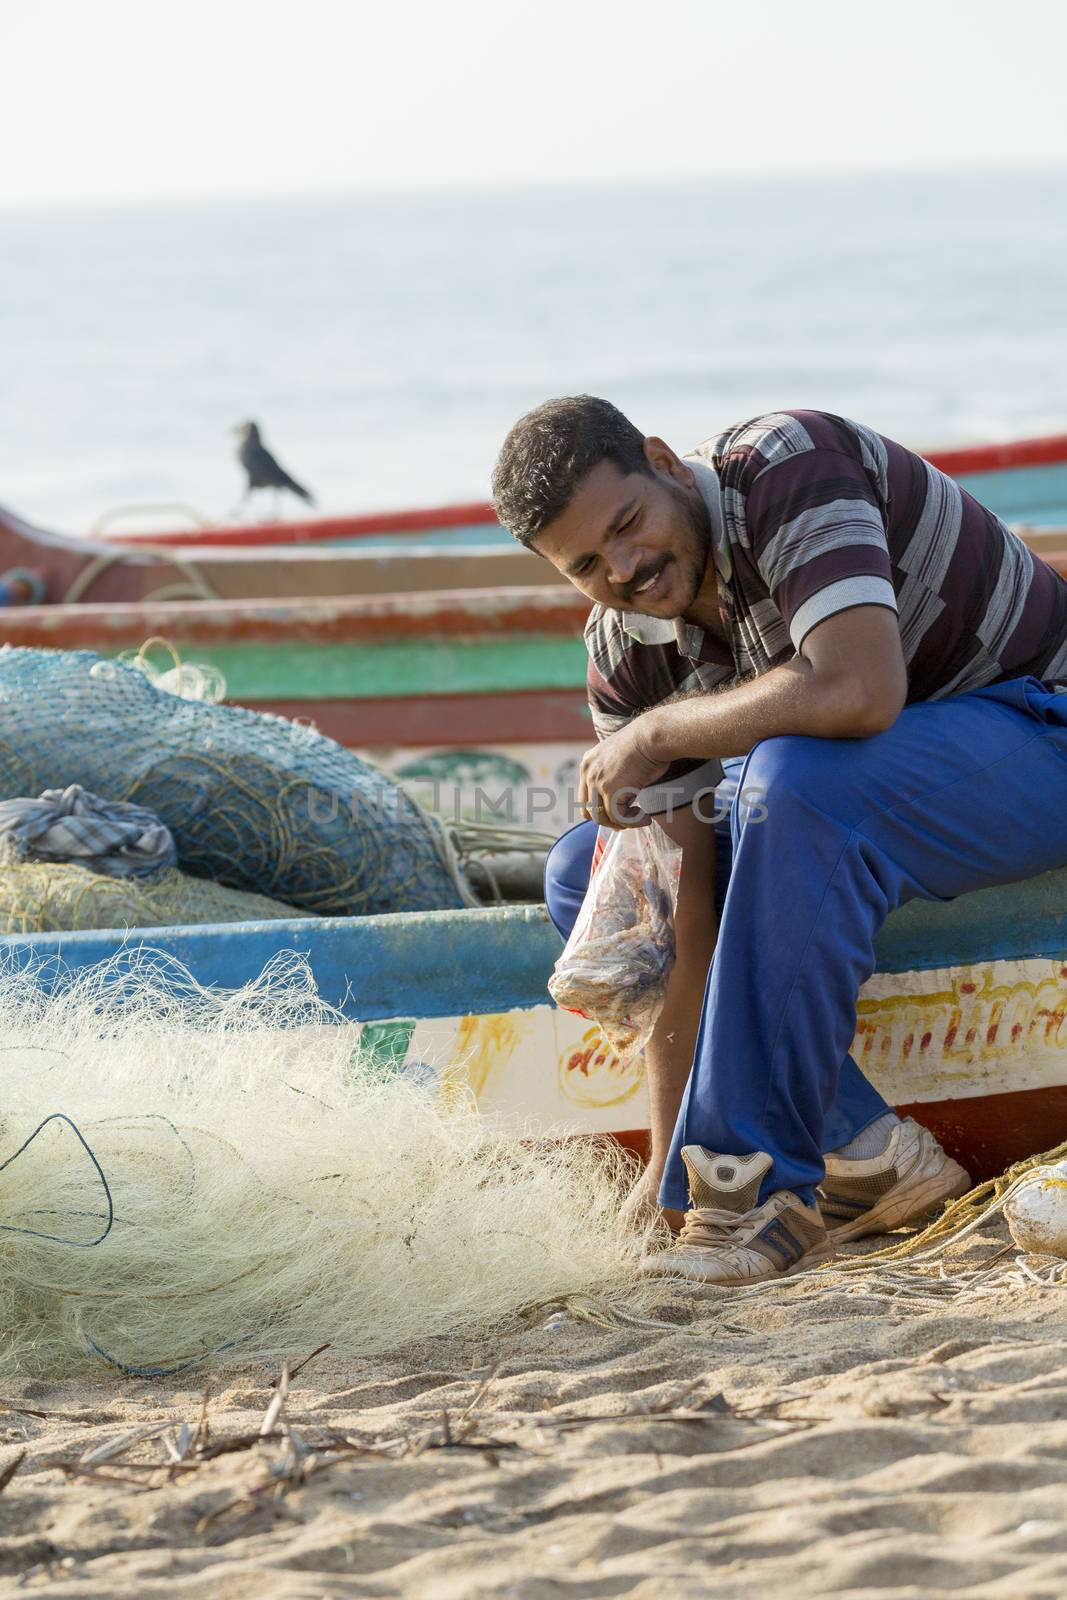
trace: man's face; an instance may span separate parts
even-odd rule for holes
[[[612,608],[672,619],[683,615],[694,603],[704,581],[711,549],[711,528],[707,509],[687,467],[660,440],[647,440],[646,449],[653,475],[623,474],[613,462],[603,460],[585,476],[565,510],[538,534],[533,546],[591,600]]]

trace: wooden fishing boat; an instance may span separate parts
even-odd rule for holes
[[[191,532],[179,530],[123,534],[123,540],[160,547],[255,547],[316,544],[431,544],[441,547],[508,542],[510,536],[498,523],[492,503],[482,501],[453,506],[339,517],[306,517],[281,523],[222,525],[197,528]],[[928,450],[923,455],[1004,520],[1036,527],[1067,526],[1067,434],[1001,443]]]
[[[621,1058],[605,1047],[594,1024],[552,1007],[545,986],[561,944],[541,906],[413,915],[5,937],[0,943],[12,961],[36,964],[49,981],[142,944],[173,954],[201,984],[235,988],[253,979],[279,950],[305,954],[321,993],[357,1031],[359,1045],[376,1069],[408,1072],[446,1096],[474,1094],[480,1106],[517,1128],[614,1137],[639,1152],[646,1147],[647,1108],[641,1060]],[[913,902],[891,915],[877,943],[877,971],[860,993],[854,1055],[890,1103],[927,1124],[976,1179],[1002,1171],[1009,1162],[1067,1139],[1067,868],[1014,885],[977,892],[948,903]]]
[[[0,508],[0,605],[42,601],[58,604],[181,600],[303,598],[459,589],[561,586],[564,582],[549,564],[519,546],[501,529],[488,502],[456,506],[251,525],[193,527],[162,532],[113,534],[105,530],[78,538],[47,532]],[[1020,531],[1034,549],[1056,564],[1067,564],[1067,435],[928,453],[930,458]]]
[[[0,607],[27,604],[134,603],[142,601],[304,598],[389,594],[401,591],[429,592],[459,587],[488,589],[566,584],[548,563],[511,540],[443,546],[427,541],[400,543],[391,538],[338,546],[322,543],[237,545],[204,543],[181,548],[163,544],[109,541],[97,536],[79,537],[50,533],[0,506]]]

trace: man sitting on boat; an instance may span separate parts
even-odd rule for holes
[[[597,829],[643,825],[651,813],[684,850],[676,915],[677,959],[647,1055],[652,1159],[630,1208],[658,1205],[679,1238],[647,1262],[648,1269],[726,1285],[790,1274],[829,1256],[835,1243],[914,1222],[969,1181],[924,1128],[898,1118],[850,1058],[858,989],[874,969],[874,937],[890,910],[916,896],[942,900],[1067,864],[1067,676],[1067,584],[991,513],[925,460],[868,428],[821,411],[779,412],[724,430],[682,458],[658,437],[646,438],[608,401],[581,395],[550,401],[518,421],[506,439],[493,477],[497,514],[518,540],[551,561],[593,604],[586,630],[589,697],[598,744],[582,760],[579,800],[587,820],[560,840],[549,859],[545,890],[558,927],[566,935],[584,891]],[[721,758],[743,756],[729,837],[703,819]]]

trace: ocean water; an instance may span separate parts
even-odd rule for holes
[[[114,507],[179,500],[214,518],[232,511],[243,489],[230,427],[252,416],[283,463],[314,490],[324,513],[485,498],[496,448],[515,417],[549,395],[585,390],[609,396],[643,428],[683,451],[730,422],[783,405],[838,410],[916,446],[1067,430],[1067,172],[1001,173],[723,181],[688,186],[588,188],[420,197],[356,197],[96,212],[0,213],[0,502],[43,525],[81,532]]]

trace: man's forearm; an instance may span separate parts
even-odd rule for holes
[[[644,1052],[649,1097],[651,1145],[650,1166],[657,1179],[662,1170],[671,1142],[681,1102],[692,1064],[707,980],[716,941],[714,830],[691,811],[664,825],[682,845],[683,854],[675,920],[676,955],[659,1019]]]
[[[640,718],[641,743],[664,762],[682,758],[697,759],[746,754],[762,739],[790,734],[804,734],[830,738],[862,736],[879,731],[886,723],[879,711],[866,717],[860,688],[846,676],[821,679],[803,657],[798,657],[741,685],[717,693],[694,696],[657,707]]]
[[[646,1080],[648,1089],[651,1145],[649,1165],[656,1179],[661,1175],[673,1135],[679,1110],[692,1064],[711,952],[709,948],[706,960],[695,967],[683,957],[674,966],[663,1007],[652,1035],[645,1048]]]
[[[656,782],[673,760],[747,755],[762,740],[787,735],[806,735],[827,738],[864,738],[889,728],[907,702],[908,679],[895,612],[886,606],[860,605],[833,615],[816,626],[802,642],[802,654],[727,691],[699,694],[656,706],[635,717],[584,755],[580,766],[579,801],[586,813],[612,827],[642,820],[632,802],[633,794]]]

